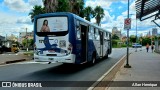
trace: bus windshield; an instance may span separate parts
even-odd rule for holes
[[[48,32],[55,34],[53,35],[57,34],[54,32],[64,32],[68,31],[68,18],[66,17],[45,17],[37,19],[37,33],[39,33],[43,32],[43,33],[45,32],[50,33]]]

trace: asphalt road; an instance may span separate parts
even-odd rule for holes
[[[94,65],[95,66],[81,65],[65,65],[60,63],[46,64],[41,64],[32,62],[25,62],[8,65],[2,66],[0,66],[0,81],[70,81],[69,84],[71,86],[72,84],[73,86],[75,82],[73,81],[96,81],[106,72],[124,55],[126,54],[126,49],[124,48],[119,48],[117,49],[113,49],[113,51],[111,55],[109,55],[109,58],[105,60],[106,59],[101,60]],[[57,87],[53,87],[51,88],[29,88],[32,90],[43,90],[41,89],[50,90],[48,89],[57,90],[85,90],[89,87],[61,87],[62,88]],[[0,88],[0,89],[7,90],[14,90],[12,89],[18,90],[22,90],[22,88]],[[23,90],[27,90],[27,88],[23,88]],[[131,50],[129,51],[134,51],[132,50]]]

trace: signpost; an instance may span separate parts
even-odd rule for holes
[[[129,18],[125,19],[124,25],[125,23],[124,28],[125,29],[127,30],[127,55],[126,66],[125,64],[124,68],[131,68],[131,66],[129,64],[129,29],[131,29],[131,19],[129,17],[129,0],[128,1],[128,17]]]
[[[126,18],[124,21],[124,29],[127,30],[131,29],[131,19],[130,18]]]

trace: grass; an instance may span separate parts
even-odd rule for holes
[[[111,47],[116,48],[120,48],[127,47],[127,45],[123,44],[125,45],[114,45]],[[132,47],[132,45],[129,45],[129,47]]]
[[[32,51],[27,51],[22,54],[26,55],[30,56],[28,55],[33,56],[34,54],[34,52]]]

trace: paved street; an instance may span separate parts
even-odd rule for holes
[[[43,64],[36,63],[32,61],[28,62],[24,62],[8,65],[4,66],[0,66],[0,70],[1,74],[0,75],[0,80],[3,81],[95,81],[97,80],[119,60],[122,56],[126,54],[126,49],[124,48],[119,48],[117,49],[113,49],[113,51],[112,53],[107,60],[102,60],[95,65],[94,66],[78,65],[64,65],[60,63],[46,64],[45,63]],[[76,87],[73,89],[78,88],[78,90],[85,90],[89,87],[85,87],[81,88]],[[58,88],[58,89],[66,90],[66,89],[70,90],[72,88]],[[134,49],[129,50],[132,51],[134,51]],[[53,88],[56,90],[57,88]]]
[[[0,65],[3,65],[7,63],[18,61],[23,61],[30,60],[34,57],[32,56],[28,56],[23,54],[23,52],[14,53],[12,52],[6,52],[2,54],[0,54]]]

